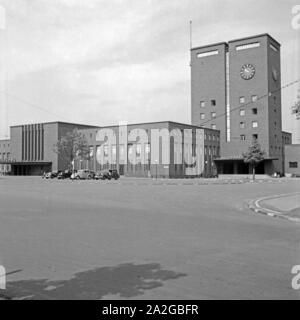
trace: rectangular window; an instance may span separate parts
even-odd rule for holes
[[[205,101],[200,101],[200,107],[203,108],[205,107]]]
[[[252,138],[255,142],[258,138],[258,134],[253,134],[252,137]]]
[[[247,49],[256,48],[260,46],[260,43],[258,42],[254,42],[256,43],[251,43],[243,45],[240,45],[236,46],[236,51],[246,50]]]
[[[216,118],[216,112],[211,112],[211,116],[212,118]]]
[[[245,103],[245,97],[243,96],[239,98],[239,100],[241,104]]]
[[[289,168],[298,168],[298,162],[289,162]]]
[[[240,111],[240,116],[245,116],[245,111],[246,110],[242,109]]]
[[[252,95],[251,100],[252,102],[256,102],[258,99],[257,95]]]
[[[136,157],[141,157],[141,144],[136,144]]]
[[[241,141],[245,141],[246,139],[245,135],[240,135],[240,139]]]
[[[257,121],[253,121],[252,123],[252,127],[255,128],[259,127],[258,126],[258,122]]]
[[[257,108],[252,108],[252,114],[256,115],[257,113]]]
[[[245,128],[245,122],[240,122],[240,128]]]
[[[203,113],[200,114],[200,119],[203,120],[205,119],[205,114]]]
[[[216,130],[216,124],[211,124],[211,129]],[[214,136],[213,135],[213,137],[214,137]]]
[[[212,99],[214,100],[211,100],[211,106],[216,106],[216,100]]]
[[[219,51],[217,50],[214,50],[205,52],[199,53],[197,53],[197,58],[201,58],[215,55],[218,55]]]

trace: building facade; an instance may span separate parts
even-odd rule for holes
[[[285,174],[300,177],[300,144],[292,144],[288,145],[285,145]]]
[[[253,140],[257,140],[265,153],[265,160],[257,167],[257,172],[263,174],[271,174],[275,172],[284,173],[284,147],[285,141],[282,137],[281,100],[280,44],[268,34],[260,35],[191,49],[191,85],[192,103],[191,108],[192,124],[220,130],[221,156],[217,162],[218,172],[223,174],[248,173],[250,169],[243,161],[243,152],[247,151]]]
[[[11,157],[11,153],[10,140],[0,140],[0,175],[5,175],[10,174],[11,170],[11,165],[9,164]]]
[[[63,156],[55,152],[55,145],[59,139],[76,129],[83,135],[89,147],[90,154],[89,159],[75,159],[74,166],[76,170],[83,169],[98,171],[105,169],[117,169],[122,175],[138,177],[159,177],[172,178],[195,177],[208,177],[217,175],[215,161],[220,156],[220,133],[216,130],[167,121],[162,122],[134,124],[123,126],[99,127],[61,122],[56,122],[14,126],[10,128],[11,140],[0,141],[1,153],[8,157],[5,161],[0,161],[0,165],[9,166],[11,175],[40,175],[46,172],[70,169],[71,164],[66,161]],[[107,139],[112,137],[112,142]]]

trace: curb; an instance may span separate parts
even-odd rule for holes
[[[254,212],[266,215],[270,217],[272,217],[284,219],[289,221],[294,222],[300,223],[300,218],[292,217],[291,217],[284,213],[266,208],[260,206],[258,202],[269,199],[278,198],[284,197],[290,195],[297,194],[299,193],[292,193],[290,194],[285,194],[272,196],[264,197],[254,200],[249,201],[248,204],[248,208]]]

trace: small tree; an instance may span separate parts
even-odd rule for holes
[[[82,133],[81,133],[75,128],[73,131],[69,132],[64,136],[63,136],[59,139],[54,147],[54,152],[55,152],[61,156],[65,161],[71,165],[71,164],[74,160],[78,158],[81,159],[89,159],[89,147],[87,141]]]
[[[299,94],[298,92],[297,100],[294,105],[293,105],[291,109],[292,109],[292,114],[295,114],[296,115],[296,119],[298,119],[299,121],[300,117],[300,88],[299,90]]]
[[[264,151],[261,150],[261,146],[257,141],[256,139],[254,140],[253,140],[252,144],[249,148],[247,152],[243,154],[244,160],[245,163],[249,163],[251,166],[252,167],[253,181],[255,180],[255,169],[258,164],[262,161],[264,160]]]

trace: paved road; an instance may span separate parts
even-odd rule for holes
[[[7,272],[22,270],[9,276],[7,290],[0,293],[15,298],[76,299],[80,298],[97,299],[113,298],[130,299],[232,299],[250,298],[265,299],[298,299],[300,293],[291,289],[291,267],[300,263],[300,225],[295,223],[256,214],[246,208],[245,201],[275,194],[299,191],[300,183],[296,181],[276,183],[256,183],[217,185],[155,185],[151,184],[129,185],[91,181],[72,181],[45,180],[29,177],[10,177],[0,179],[0,263],[6,267]]]

